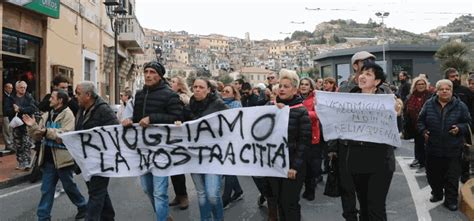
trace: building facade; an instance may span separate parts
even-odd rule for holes
[[[435,82],[443,77],[440,72],[440,63],[434,59],[434,55],[440,46],[436,45],[423,46],[421,45],[409,45],[387,44],[385,47],[385,63],[383,60],[383,49],[382,45],[346,49],[334,50],[330,52],[319,55],[313,59],[316,67],[319,68],[322,77],[333,77],[337,80],[339,84],[349,78],[353,72],[351,65],[351,59],[354,53],[361,51],[368,51],[376,56],[376,63],[380,65],[384,69],[386,76],[386,81],[390,83],[398,84],[398,75],[400,71],[407,71],[411,78],[418,76],[418,74],[423,73],[428,75],[431,82]]]
[[[0,63],[3,75],[1,85],[8,82],[13,83],[19,80],[25,80],[28,84],[28,91],[38,100],[50,92],[52,79],[59,74],[67,75],[72,81],[73,87],[78,83],[84,80],[93,81],[97,86],[99,95],[109,101],[114,101],[114,84],[114,33],[104,5],[100,0],[85,0],[81,1],[69,0],[52,0],[48,1],[34,0],[21,1],[17,0],[0,1],[0,27],[2,42],[0,49],[2,56]],[[121,18],[118,41],[120,88],[133,87],[131,80],[138,70],[134,56],[144,52],[144,32],[134,14],[135,0],[119,0],[127,11],[127,15]]]

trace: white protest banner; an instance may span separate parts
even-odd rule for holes
[[[316,111],[323,128],[323,135],[326,140],[345,139],[350,140],[370,142],[386,144],[398,147],[402,146],[397,126],[394,95],[390,94],[373,94],[351,93],[339,93],[316,91]]]
[[[83,176],[87,180],[94,175],[109,177],[139,176],[149,171],[158,176],[167,176],[186,173],[201,173],[258,176],[287,177],[289,166],[289,160],[287,142],[287,135],[289,112],[289,107],[279,109],[275,106],[263,106],[259,107],[230,109],[211,114],[193,121],[186,122],[181,125],[157,124],[144,129],[136,124],[129,128],[125,128],[120,125],[98,127],[88,130],[65,133],[60,136],[69,151],[82,171]]]

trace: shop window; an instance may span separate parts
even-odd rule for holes
[[[73,85],[74,83],[74,73],[72,68],[60,65],[53,65],[52,68],[53,72],[52,73],[52,80],[55,76],[59,75],[63,75],[69,78],[70,84]]]

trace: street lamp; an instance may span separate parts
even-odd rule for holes
[[[382,51],[383,49],[383,60],[385,66],[385,37],[384,28],[385,30],[384,22],[384,18],[388,17],[390,13],[388,12],[376,12],[375,15],[380,18],[382,19],[382,36],[383,40],[382,42],[383,46]]]
[[[123,16],[127,14],[127,12],[120,3],[116,0],[106,0],[102,3],[106,6],[106,12],[111,22],[111,27],[114,34],[114,72],[115,94],[115,104],[120,104],[120,78],[118,59],[118,36],[120,27],[122,23],[119,19]]]

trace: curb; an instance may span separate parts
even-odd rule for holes
[[[474,220],[474,198],[473,194],[474,188],[473,190],[474,184],[474,178],[473,178],[469,180],[461,187],[461,203],[460,208],[461,212],[465,214],[467,216],[469,220]]]
[[[28,174],[23,174],[12,178],[4,181],[2,182],[0,182],[0,189],[8,188],[9,187],[25,182],[29,180],[30,173],[26,173]]]

